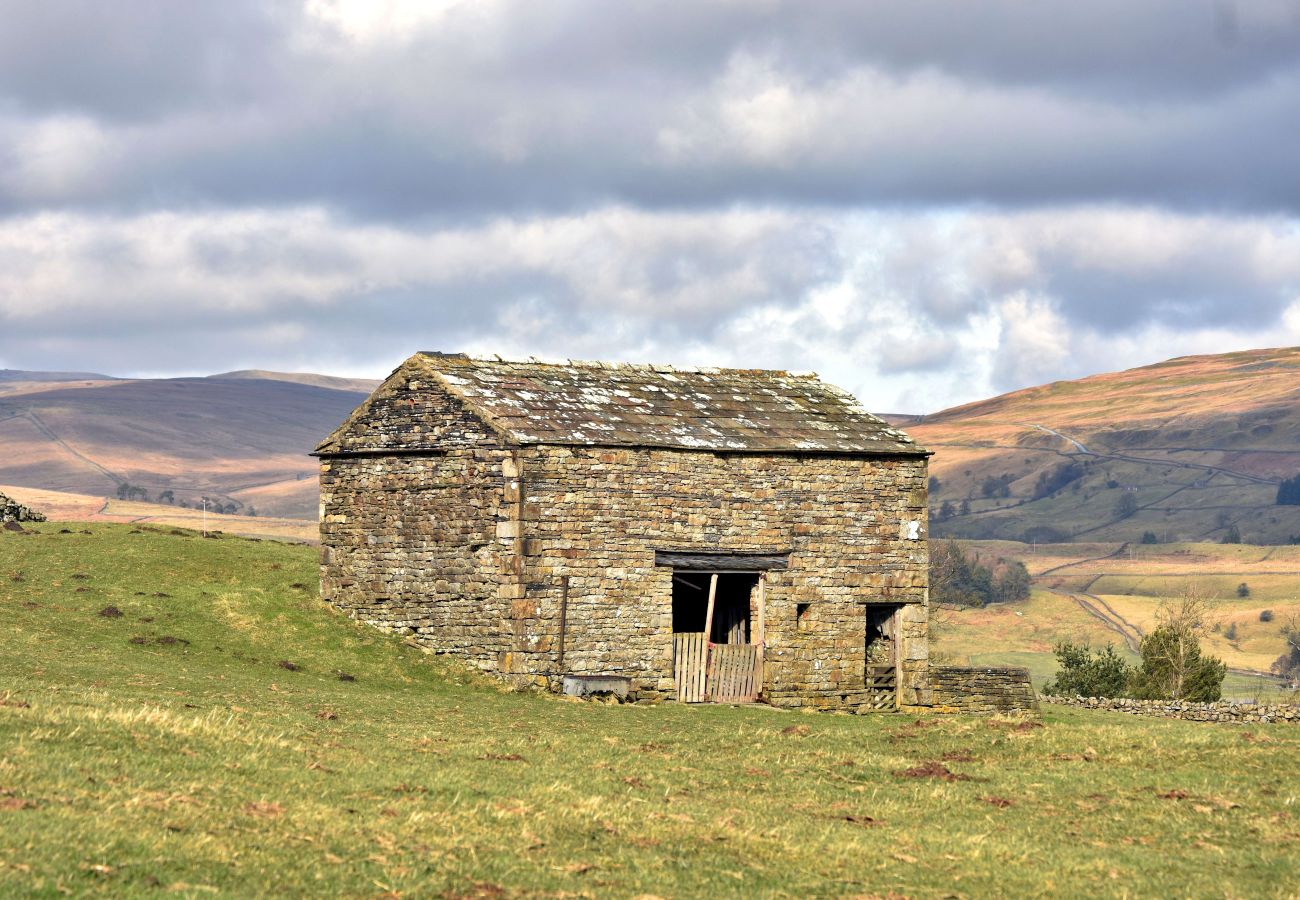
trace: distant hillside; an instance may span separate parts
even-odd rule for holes
[[[177,504],[198,502],[204,494],[245,514],[251,506],[262,514],[315,520],[318,504],[317,465],[307,454],[365,398],[369,382],[323,376],[235,373],[217,377],[125,380],[96,375],[70,377],[67,373],[25,373],[0,384],[0,409],[0,483],[113,498],[123,483],[142,488],[149,500],[170,489]]]
[[[1173,359],[1156,365],[1031,388],[926,416],[907,426],[910,435],[935,452],[931,472],[939,480],[931,496],[934,533],[962,537],[1043,540],[1139,540],[1148,530],[1160,540],[1222,540],[1235,530],[1248,542],[1283,543],[1300,534],[1300,506],[1275,506],[1278,482],[1300,473],[1300,347]]]
[[[347,378],[309,373],[282,373],[264,370],[239,370],[208,376],[211,379],[230,379],[283,381],[338,390],[364,393],[368,395],[382,383],[380,379]]]

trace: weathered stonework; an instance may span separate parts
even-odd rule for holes
[[[1094,709],[1102,709],[1138,715],[1208,722],[1239,723],[1285,723],[1300,724],[1300,703],[1274,703],[1270,704],[1241,701],[1224,700],[1211,702],[1140,700],[1121,698],[1096,698],[1043,696],[1042,701],[1048,703]]]
[[[937,708],[976,714],[986,714],[1033,711],[1038,709],[1037,697],[1032,685],[1029,671],[1022,667],[981,667],[931,666],[929,674],[932,705]]]
[[[409,359],[321,448],[322,597],[359,619],[412,637],[434,651],[459,655],[516,683],[560,690],[565,675],[627,677],[632,700],[652,701],[674,697],[672,569],[656,563],[656,551],[782,554],[789,565],[766,573],[762,698],[777,706],[852,709],[867,705],[868,611],[886,604],[892,611],[898,702],[909,707],[937,704],[929,673],[926,525],[927,452],[861,411],[851,399],[805,376],[724,370],[690,373],[588,364],[550,367],[436,356]],[[955,697],[955,683],[944,680],[945,702]]]
[[[42,522],[46,521],[45,515],[15,501],[3,494],[0,494],[0,523],[9,522]]]

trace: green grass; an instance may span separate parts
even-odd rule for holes
[[[620,896],[907,895],[912,896],[1133,895],[1295,896],[1300,835],[1294,767],[1300,728],[1215,726],[1049,707],[1040,722],[917,715],[835,716],[776,712],[765,708],[604,706],[513,692],[329,612],[315,598],[315,554],[308,548],[230,538],[213,540],[97,523],[84,535],[41,525],[29,536],[0,532],[0,608],[6,631],[0,662],[0,895],[149,894],[169,888],[184,895]],[[897,774],[933,761],[970,781]]]

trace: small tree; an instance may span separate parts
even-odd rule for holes
[[[1247,583],[1243,582],[1238,585],[1236,591],[1238,598],[1248,598],[1250,595],[1250,590]]]
[[[1229,525],[1221,541],[1222,544],[1242,544],[1242,536],[1236,523]]]
[[[1131,695],[1140,699],[1209,701],[1221,699],[1226,667],[1219,659],[1202,655],[1199,638],[1204,629],[1207,592],[1195,584],[1188,584],[1179,598],[1163,605],[1157,613],[1157,627],[1141,641],[1142,664],[1131,680]]]
[[[1055,678],[1044,685],[1044,690],[1048,695],[1111,698],[1125,696],[1134,671],[1116,651],[1113,645],[1108,645],[1098,650],[1082,645],[1058,643],[1053,650],[1060,667]]]
[[[1018,560],[1007,560],[1001,567],[994,579],[993,590],[995,599],[999,602],[1016,602],[1030,598],[1031,578],[1024,563]]]
[[[1295,684],[1300,682],[1300,620],[1293,614],[1282,628],[1282,633],[1287,642],[1287,650],[1271,665],[1271,671]]]
[[[1153,545],[1159,543],[1157,535],[1152,531],[1148,530],[1143,533],[1140,543],[1144,545]]]

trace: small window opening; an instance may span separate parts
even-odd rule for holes
[[[796,603],[796,619],[798,630],[805,630],[809,627],[810,618],[809,614],[811,603]]]

